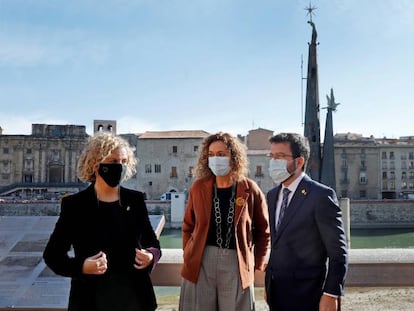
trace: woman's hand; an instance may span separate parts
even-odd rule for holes
[[[85,274],[90,274],[101,275],[105,273],[107,269],[107,260],[106,255],[104,252],[100,251],[99,253],[93,256],[86,258],[83,264],[82,272]]]
[[[143,269],[147,267],[152,264],[153,260],[153,254],[150,252],[144,249],[137,249],[136,247],[135,252],[136,250],[135,258],[135,262],[134,267],[137,269]]]

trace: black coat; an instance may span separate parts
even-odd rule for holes
[[[57,274],[72,278],[68,311],[100,311],[104,310],[123,311],[127,310],[132,298],[137,301],[133,310],[155,310],[157,306],[154,292],[150,276],[150,272],[161,256],[160,245],[151,225],[145,203],[143,193],[121,187],[120,192],[120,205],[119,210],[115,208],[115,217],[102,216],[103,211],[97,200],[93,184],[86,189],[76,194],[63,198],[61,206],[61,213],[44,251],[43,256],[46,264]],[[98,253],[103,250],[107,255],[108,269],[104,275],[86,275],[82,273],[82,267],[85,259]],[[135,248],[142,248],[149,249],[154,255],[154,264],[146,269],[138,270],[133,267],[135,255]],[[100,299],[104,306],[96,305]],[[137,304],[141,305],[138,309]],[[120,284],[124,284],[123,288]]]

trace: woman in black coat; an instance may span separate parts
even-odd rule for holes
[[[135,173],[136,161],[132,150],[127,142],[119,136],[103,133],[92,138],[80,157],[78,165],[78,174],[80,179],[92,183],[87,189],[62,199],[60,216],[44,251],[43,257],[47,265],[57,274],[72,278],[68,310],[73,311],[141,311],[139,310],[152,311],[157,308],[156,299],[150,277],[150,273],[161,256],[160,244],[153,230],[148,216],[143,193],[119,186],[121,181],[127,179]]]

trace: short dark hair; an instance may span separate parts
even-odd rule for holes
[[[301,157],[305,158],[305,163],[304,167],[306,167],[307,162],[309,158],[310,150],[308,139],[304,136],[296,133],[279,133],[269,138],[269,143],[289,143],[294,158]]]

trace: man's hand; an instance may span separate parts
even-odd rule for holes
[[[319,309],[319,311],[338,311],[338,298],[323,294],[320,300]]]

